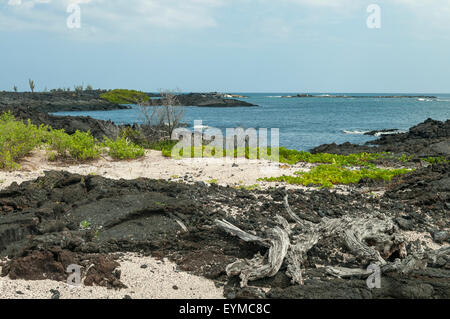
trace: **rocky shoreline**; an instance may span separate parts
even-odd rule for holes
[[[120,178],[108,178],[101,176],[106,170],[99,166],[97,174],[79,174],[52,170],[35,179],[11,185],[0,190],[0,258],[3,258],[1,275],[13,279],[66,281],[66,266],[76,263],[82,266],[85,286],[97,285],[121,290],[125,287],[118,269],[120,254],[135,253],[160,259],[168,258],[181,271],[206,278],[222,289],[225,298],[431,298],[450,298],[450,166],[448,162],[432,165],[414,162],[416,171],[381,184],[364,182],[347,187],[345,191],[279,185],[265,188],[238,188],[199,181],[192,176],[152,179],[131,177],[131,171]],[[318,146],[314,151],[347,154],[364,151],[404,153],[419,156],[442,156],[449,160],[450,121],[440,122],[429,119],[403,134],[385,135],[368,145],[336,144]],[[56,117],[35,111],[34,107],[10,108],[19,119],[31,118],[34,124],[49,124],[56,128],[90,130],[97,136],[116,134],[118,128],[112,123],[86,118]],[[277,238],[283,238],[292,243],[299,243],[321,234],[305,252],[299,269],[293,268],[293,246],[285,246]],[[381,289],[368,289],[366,269],[372,262],[382,260]],[[312,231],[332,222],[337,230],[343,222],[348,231],[355,227],[362,239],[355,247],[348,239],[347,232]],[[262,277],[254,269],[261,262],[272,270]],[[276,265],[263,258],[269,252],[284,259]],[[287,249],[282,256],[272,249],[280,244]],[[155,163],[144,159],[140,167],[149,169]],[[369,235],[364,235],[366,222],[371,230]],[[246,272],[234,272],[239,267],[248,267]],[[229,164],[229,169],[239,170],[239,165]],[[246,173],[235,171],[232,175]]]
[[[191,93],[187,94],[181,94],[177,96],[177,104],[185,106],[210,107],[255,107],[256,105],[240,100],[229,98],[230,97],[246,98],[245,97],[237,96],[215,93]],[[163,101],[162,99],[152,99],[148,101],[148,105],[162,105]]]
[[[33,93],[29,92],[0,92],[0,105],[1,105],[13,108],[26,105],[35,110],[41,112],[48,113],[68,111],[86,111],[103,110],[101,111],[120,109],[128,109],[129,107],[122,105],[111,103],[101,98],[100,95],[107,91],[97,90],[85,91],[75,91],[37,92]]]
[[[36,111],[46,113],[81,111],[104,111],[122,109],[129,109],[129,106],[109,102],[101,98],[101,94],[108,92],[104,90],[84,90],[82,91],[66,91],[44,92],[0,92],[0,106],[15,108],[26,105]],[[246,98],[243,96],[222,94],[216,93],[191,93],[189,94],[180,94],[177,98],[180,105],[187,106],[210,107],[244,107],[257,106],[235,98]],[[145,93],[151,98],[147,104],[150,105],[162,105],[161,94]]]
[[[368,142],[364,145],[357,145],[349,143],[338,145],[335,143],[321,145],[311,150],[312,153],[326,153],[341,154],[345,155],[355,153],[366,152],[370,153],[383,152],[391,152],[398,154],[414,155],[421,158],[439,156],[450,157],[450,145],[449,141],[450,131],[450,119],[444,122],[428,119],[426,121],[413,127],[407,133],[384,134],[377,140]]]

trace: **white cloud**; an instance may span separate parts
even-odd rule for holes
[[[67,32],[65,21],[69,15],[66,11],[69,4],[78,3],[81,8],[82,27],[80,31],[113,32],[117,34],[123,32],[144,30],[150,28],[191,29],[213,27],[217,24],[214,18],[214,10],[224,4],[224,0],[92,0],[0,0],[0,5],[5,9],[0,12],[0,29],[7,30],[44,30],[52,32]]]
[[[260,18],[268,29],[276,29],[280,37],[288,35],[293,26],[287,20],[283,22],[283,10],[294,8],[307,8],[317,10],[339,10],[340,14],[352,15],[371,3],[381,4],[383,10],[399,8],[407,10],[423,20],[428,20],[431,25],[448,26],[450,13],[450,0],[367,0],[363,1],[347,0],[177,0],[0,0],[0,30],[28,30],[53,32],[65,34],[69,32],[90,37],[95,33],[103,38],[116,38],[127,37],[131,34],[148,34],[157,29],[182,30],[212,28],[218,25],[217,18],[221,14],[221,9],[225,6],[244,7],[245,5],[256,10],[267,7],[273,8],[284,7],[279,13],[275,11]],[[66,11],[68,5],[74,2],[78,3],[81,8],[82,28],[76,31],[67,29],[66,20],[69,15]],[[303,10],[316,19],[328,19],[321,15],[312,14],[307,10]],[[234,17],[226,16],[227,22]],[[252,11],[244,13],[252,16]]]

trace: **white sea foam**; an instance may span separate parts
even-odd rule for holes
[[[369,132],[371,131],[360,131],[356,130],[352,131],[347,130],[343,130],[343,133],[347,134],[358,135],[363,135]]]
[[[405,133],[408,131],[397,130],[396,131],[382,132],[375,133],[374,137],[375,136],[380,137],[380,136],[387,135],[400,134]]]

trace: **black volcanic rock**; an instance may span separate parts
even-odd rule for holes
[[[349,143],[338,145],[334,143],[321,145],[311,150],[312,153],[330,153],[347,155],[353,153],[367,152],[371,153],[378,152],[391,152],[395,154],[405,154],[414,155],[421,158],[441,156],[446,157],[450,157],[450,120],[444,122],[428,119],[426,121],[413,127],[406,133],[382,135],[379,139],[369,142],[364,145],[357,145]]]
[[[256,106],[256,105],[243,101],[234,99],[224,98],[220,94],[214,93],[192,93],[188,94],[184,94],[178,95],[178,104],[185,106],[211,107],[247,107]],[[160,99],[152,99],[148,101],[152,105],[162,105],[164,100]]]
[[[129,107],[108,102],[99,96],[107,91],[93,90],[91,91],[84,91],[76,92],[72,91],[42,92],[30,93],[32,92],[0,92],[0,105],[15,107],[23,105],[26,105],[38,111],[47,113],[63,111],[82,111],[103,110],[128,109]]]

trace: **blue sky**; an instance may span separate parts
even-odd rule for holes
[[[28,78],[34,79],[39,90],[63,87],[72,87],[76,84],[90,84],[96,88],[133,88],[149,91],[178,88],[184,91],[259,92],[389,92],[450,93],[450,0],[202,0],[0,0],[0,33],[1,37],[0,64],[0,90],[12,90],[14,84],[21,90],[28,90]],[[369,29],[365,23],[368,17],[367,8],[372,3],[381,7],[381,29]],[[81,7],[81,28],[67,28],[68,5],[75,2]]]

